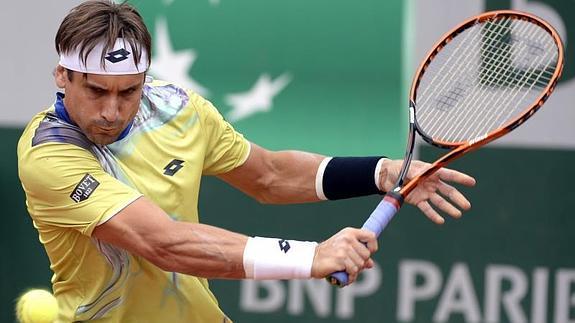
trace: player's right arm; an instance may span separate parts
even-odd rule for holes
[[[242,234],[203,224],[174,221],[157,206],[145,197],[140,197],[103,224],[98,225],[93,232],[93,236],[145,258],[165,271],[178,272],[208,278],[245,278],[245,270],[243,266],[243,256],[248,237]],[[321,279],[335,270],[347,270],[352,276],[354,281],[361,269],[374,266],[369,255],[377,250],[377,242],[373,234],[364,230],[345,228],[317,246],[310,276]],[[358,241],[367,241],[368,249]]]
[[[243,251],[248,238],[244,235],[204,224],[183,222],[173,220],[161,209],[146,197],[141,197],[119,212],[106,222],[97,226],[94,230],[92,236],[145,258],[165,271],[177,272],[205,277],[232,278],[243,278],[244,274],[242,262]]]

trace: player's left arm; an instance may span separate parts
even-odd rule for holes
[[[224,119],[210,102],[196,95],[192,95],[192,103],[199,115],[206,139],[206,154],[203,171],[205,175],[215,175],[262,203],[279,204],[312,202],[328,199],[339,199],[381,193],[391,188],[398,177],[402,160],[383,160],[379,157],[327,158],[321,155],[302,151],[270,151],[247,141]],[[464,174],[446,169],[441,169],[436,175],[428,179],[414,192],[407,197],[406,201],[418,207],[434,222],[442,223],[443,219],[433,207],[457,218],[462,213],[456,208],[469,209],[469,203],[462,194],[449,184],[474,185],[474,179]],[[407,175],[408,179],[421,172],[428,164],[415,161]]]
[[[228,172],[218,175],[221,179],[261,202],[277,204],[312,202],[320,200],[316,188],[316,181],[319,166],[326,156],[300,151],[285,151],[273,152],[251,143],[251,151],[246,161],[240,166]],[[475,185],[475,179],[469,175],[444,167],[428,179],[407,197],[406,202],[416,206],[432,221],[439,224],[444,222],[443,217],[437,212],[438,210],[456,218],[461,216],[461,209],[466,210],[470,208],[470,203],[464,195],[451,184],[470,186]],[[379,186],[385,190],[391,189],[398,177],[402,161],[385,159],[382,163],[379,173]],[[411,178],[422,172],[429,164],[414,160],[406,178]]]
[[[242,165],[226,173],[217,175],[221,179],[262,203],[277,204],[298,203],[319,201],[316,191],[315,184],[318,168],[325,156],[317,154],[299,151],[280,151],[276,152],[265,149],[251,142],[250,155]]]

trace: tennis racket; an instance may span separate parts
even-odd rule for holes
[[[552,26],[534,15],[511,10],[489,12],[470,18],[443,36],[422,62],[414,78],[410,92],[409,111],[409,133],[406,152],[398,180],[393,190],[389,191],[362,227],[379,236],[400,208],[405,198],[419,183],[450,162],[508,133],[523,123],[539,109],[552,93],[563,68],[563,46],[560,38]],[[432,145],[450,150],[421,174],[404,183],[411,162],[416,134]],[[348,274],[344,271],[334,273],[327,278],[332,285],[344,286],[348,284]]]

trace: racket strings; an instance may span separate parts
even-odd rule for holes
[[[499,67],[512,68],[509,70],[507,69],[501,70],[509,76],[515,76],[519,73],[516,69],[516,65],[508,59],[499,59],[500,57],[496,56],[500,53],[496,53],[487,51],[490,55],[487,57],[481,52],[482,61],[488,65],[495,61],[499,62],[497,69],[501,68]],[[505,47],[508,51],[514,48],[508,44],[503,43],[496,47],[491,44],[485,45],[481,48],[487,48],[487,49],[495,47],[498,52],[502,52]],[[549,76],[546,78],[542,78],[543,82],[540,83],[545,86],[551,78],[554,72],[547,72],[547,70],[542,70]],[[489,37],[484,37],[484,39],[495,40]],[[503,85],[513,85],[510,83],[503,83]],[[513,77],[509,80],[513,81]]]
[[[537,70],[535,67],[540,67],[543,62],[547,61],[547,57],[550,51],[544,51],[545,55],[540,57],[538,60],[532,59],[530,64],[518,78],[515,69],[498,74],[496,73],[489,85],[496,84],[503,84],[509,85],[503,87],[504,91],[499,93],[499,95],[492,95],[483,104],[488,107],[494,107],[495,113],[478,113],[465,124],[461,127],[459,132],[454,135],[468,139],[470,134],[476,135],[487,134],[490,130],[500,128],[518,112],[522,112],[525,107],[525,97],[530,94],[530,99],[527,103],[534,102],[535,96],[539,94],[540,90],[536,91],[532,91],[533,87],[538,84],[543,71],[547,70],[548,66],[553,61],[548,61],[544,68]],[[539,37],[535,41],[543,41],[545,37],[546,33],[539,33]],[[523,46],[520,51],[516,51],[517,55],[523,55],[527,47]],[[467,133],[462,133],[462,129],[469,129]],[[549,78],[546,79],[545,86],[549,82]],[[518,95],[523,92],[523,95],[519,99]],[[533,77],[538,70],[538,76]],[[503,80],[498,76],[503,76]],[[512,102],[516,102],[515,106]]]
[[[418,124],[427,135],[448,142],[471,140],[500,127],[530,102],[525,99],[534,99],[549,82],[553,74],[558,54],[554,41],[548,33],[538,26],[523,20],[514,20],[507,18],[486,22],[468,29],[467,34],[460,38],[460,42],[446,50],[449,44],[434,59],[426,72],[432,74],[431,81],[422,78],[417,97],[424,99],[417,105],[418,113]]]
[[[436,117],[430,109],[425,108],[433,103],[429,100],[438,101],[446,106],[446,108],[453,104],[457,100],[442,100],[442,97],[437,98],[437,93],[450,93],[445,90],[450,87],[451,83],[449,81],[453,79],[453,75],[457,73],[465,75],[462,84],[469,86],[473,84],[473,80],[471,70],[473,65],[465,63],[470,60],[470,56],[477,52],[474,50],[470,50],[469,44],[480,44],[481,33],[479,28],[469,28],[468,35],[474,35],[470,40],[469,37],[464,38],[446,61],[441,64],[442,68],[446,66],[451,68],[443,73],[436,72],[442,74],[442,79],[438,81],[434,79],[430,81],[428,87],[422,86],[425,89],[419,97],[423,98],[422,102],[418,104],[418,111],[421,107],[421,113],[418,114],[420,124],[425,124],[428,119]],[[489,29],[494,26],[500,30],[501,25],[487,21],[485,28]],[[458,57],[456,61],[449,65],[449,63],[453,57]],[[463,44],[466,44],[463,48],[464,54],[460,53]],[[433,87],[432,84],[440,84],[439,87]],[[427,72],[434,73],[430,67]],[[437,130],[435,129],[429,129],[430,132]],[[446,112],[447,109],[438,109]],[[455,115],[449,114],[448,117],[452,117]],[[496,30],[490,29],[490,31],[498,31]],[[506,21],[511,20],[507,17]],[[430,89],[433,93],[429,93]],[[457,92],[454,94],[462,94]]]
[[[444,104],[443,98],[449,95],[452,88],[452,84],[450,80],[454,79],[454,74],[460,74],[464,75],[464,82],[458,81],[461,84],[465,84],[467,90],[476,84],[476,77],[474,77],[474,65],[469,63],[471,56],[481,51],[476,49],[474,50],[469,46],[465,46],[466,54],[461,56],[459,64],[451,66],[450,73],[445,75],[443,84],[434,91],[433,95],[429,94],[421,107],[425,108],[427,104],[432,105],[433,102],[427,102],[430,100],[438,101]],[[459,108],[459,114],[449,112],[448,110],[440,108],[440,110],[447,112],[446,120],[437,119],[437,114],[433,113],[432,109],[423,109],[424,114],[420,120],[420,124],[425,125],[427,120],[431,118],[429,127],[425,130],[435,138],[445,130],[445,128],[451,125],[457,125],[460,120],[457,119],[464,115],[468,114],[473,105],[464,105]],[[469,42],[471,46],[479,46],[482,36],[480,28],[474,28],[475,35]],[[491,32],[501,32],[503,24],[498,24],[488,21],[484,28]],[[451,103],[448,107],[452,109],[457,100],[453,99],[447,103]],[[457,92],[462,96],[467,93]],[[435,93],[446,93],[441,96]],[[454,51],[451,56],[458,54]],[[505,22],[510,21],[509,17]],[[445,89],[451,89],[448,91]]]
[[[499,73],[498,72],[499,76],[496,75],[499,70],[501,70],[502,65],[503,64],[499,63],[494,65],[492,64],[496,68],[491,68],[490,73],[484,73],[479,76],[487,76],[490,82],[485,82],[484,78],[479,82],[487,86],[504,84],[519,85],[516,89],[521,89],[525,85],[525,81],[521,82],[521,79],[512,81],[512,77],[513,73],[508,73],[507,71],[503,73]],[[476,122],[476,120],[486,120],[485,117],[494,115],[492,111],[485,111],[485,109],[474,109],[476,113],[472,114],[469,118],[463,120],[468,121],[461,127],[459,119],[461,119],[470,113],[462,114],[458,115],[459,118],[455,120],[456,121],[452,123],[452,127],[447,129],[452,131],[448,134],[453,135],[453,130],[458,129],[469,129],[469,125],[468,125],[470,121]],[[467,107],[463,107],[464,110],[470,110],[467,108],[473,107],[475,102],[477,104],[477,98],[483,98],[487,94],[480,91],[476,91],[474,100],[467,100]],[[509,95],[509,91],[512,90],[512,87],[504,87],[503,97],[508,98],[508,102],[513,96]],[[491,110],[497,110],[498,107],[491,104],[487,105],[484,106],[490,107]],[[508,33],[509,28],[503,29],[504,33]],[[487,34],[494,34],[488,28]],[[501,82],[502,76],[500,75],[504,75],[503,81],[505,82]],[[486,96],[493,100],[493,96]],[[479,135],[472,132],[469,132],[476,136]],[[463,139],[468,139],[473,137],[465,136],[467,137]],[[452,140],[450,136],[446,140]],[[505,23],[501,23],[501,25],[508,25]],[[498,52],[505,50],[501,48]],[[500,59],[499,62],[504,61],[504,59]],[[516,50],[515,55],[519,54]],[[500,56],[496,53],[495,57]],[[492,103],[487,101],[483,103]],[[493,82],[497,80],[501,80],[497,82]],[[481,115],[481,119],[477,118]],[[533,61],[532,65],[536,63]],[[484,71],[485,67],[481,70]],[[524,76],[529,74],[525,73]],[[498,116],[502,116],[499,113]],[[475,122],[470,124],[476,124]],[[461,131],[459,133],[461,136]]]
[[[481,71],[479,75],[484,76],[486,75],[489,80],[487,83],[481,76],[479,83],[484,85],[488,88],[495,85],[499,86],[499,95],[495,95],[478,91],[468,100],[464,104],[463,110],[472,112],[458,115],[459,118],[447,130],[442,136],[446,141],[453,141],[457,139],[466,140],[472,140],[485,134],[491,129],[496,129],[506,122],[516,109],[509,109],[509,104],[517,95],[526,83],[524,78],[517,80],[508,69],[501,69],[503,59],[498,59],[492,68],[488,63]],[[509,111],[507,118],[501,118],[503,111]],[[523,47],[519,51],[515,51],[516,55],[522,54]],[[481,108],[474,109],[477,105]],[[523,31],[526,29],[516,29]],[[502,84],[507,86],[500,87]],[[504,102],[499,100],[503,98]],[[524,73],[523,76],[529,75]],[[510,49],[514,48],[510,45]]]
[[[514,117],[514,113],[521,111],[525,108],[524,103],[527,96],[533,97],[526,101],[533,102],[534,99],[549,82],[551,78],[545,78],[546,80],[541,87],[539,83],[542,78],[543,72],[547,70],[550,65],[554,61],[548,59],[549,54],[553,55],[552,51],[546,51],[544,56],[541,56],[539,60],[533,60],[528,67],[529,72],[525,72],[519,80],[515,92],[508,96],[502,95],[491,98],[491,101],[495,98],[495,102],[487,103],[495,106],[505,106],[511,108],[505,109],[499,109],[499,113],[493,118],[486,122],[480,122],[476,119],[471,123],[477,125],[472,131],[482,133],[486,133],[490,130],[500,128],[509,120]],[[547,62],[544,66],[544,68],[536,69],[536,67],[540,67],[542,62]],[[533,89],[536,85],[541,90],[533,91]],[[541,38],[543,40],[545,35],[543,34]],[[518,97],[522,91],[522,96]]]
[[[457,46],[453,51],[453,55],[450,55],[444,63],[440,65],[439,71],[433,73],[433,78],[428,82],[431,84],[437,83],[442,84],[445,86],[447,83],[448,76],[452,74],[453,68],[458,65],[459,62],[464,59],[462,54],[461,56],[455,55],[461,51],[463,45],[467,43],[468,39],[475,33],[473,33],[474,29],[468,29],[463,33],[466,33],[465,37],[461,40]],[[424,98],[424,102],[420,104],[425,105],[432,96],[427,92],[434,89],[431,87],[423,87],[423,93],[417,96]],[[433,69],[433,65],[429,65],[427,70]],[[456,56],[456,61],[451,63],[451,60]],[[445,68],[452,68],[448,71],[444,71]],[[439,56],[443,55],[441,51],[438,55]],[[441,81],[436,79],[441,76]],[[456,40],[452,40],[453,43]],[[475,36],[472,37],[475,38]]]

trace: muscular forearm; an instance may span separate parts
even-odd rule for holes
[[[241,166],[228,173],[218,176],[223,180],[263,203],[281,204],[319,201],[315,188],[315,180],[318,168],[324,156],[307,152],[295,151],[284,151],[274,152],[266,150],[252,143],[252,151],[247,161]]]
[[[94,229],[92,236],[96,238],[126,250],[133,254],[143,257],[152,263],[166,271],[177,272],[210,278],[243,278],[245,275],[242,262],[244,249],[248,238],[244,235],[207,225],[177,221],[172,220],[165,212],[148,199],[142,197],[130,204],[109,220]]]
[[[245,274],[242,261],[243,253],[248,237],[243,235],[207,225],[178,222],[174,222],[173,227],[167,235],[163,235],[151,251],[146,258],[164,270],[209,278],[244,278]]]
[[[286,203],[297,203],[318,201],[315,185],[315,181],[318,167],[324,157],[316,154],[298,151],[282,151],[274,153],[274,157],[272,158],[273,176],[269,176],[266,189],[262,192],[266,193],[262,202],[279,204]]]

